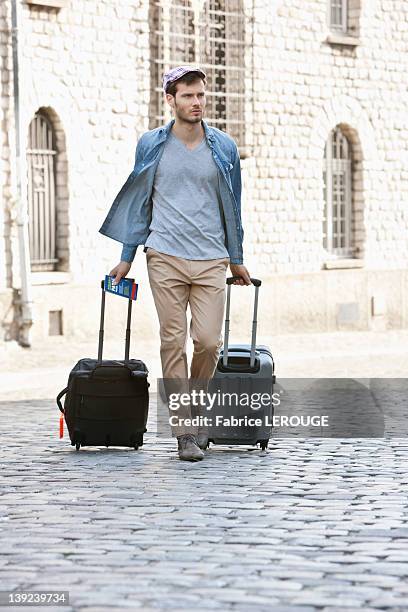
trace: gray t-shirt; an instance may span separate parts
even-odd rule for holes
[[[152,196],[153,203],[152,218],[149,235],[145,245],[163,253],[193,260],[205,260],[229,257],[228,251],[225,246],[225,235],[220,212],[220,199],[217,167],[205,138],[195,149],[189,150],[183,142],[170,132],[155,174]]]

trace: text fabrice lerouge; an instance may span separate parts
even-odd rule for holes
[[[214,426],[219,427],[260,427],[264,426],[269,427],[329,427],[328,415],[303,415],[297,416],[277,415],[272,417],[266,416],[264,418],[254,417],[246,415],[241,417],[218,415],[214,418],[206,416],[198,416],[191,418],[181,418],[176,415],[172,415],[169,419],[170,426],[181,425],[187,426],[210,427]]]

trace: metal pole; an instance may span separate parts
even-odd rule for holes
[[[223,366],[226,367],[228,362],[228,351],[229,339],[230,309],[230,305],[231,285],[227,285],[227,290],[226,315],[225,322],[224,337],[223,360]]]
[[[256,338],[257,328],[257,318],[258,302],[258,298],[259,286],[255,286],[254,309],[252,327],[251,347],[250,358],[250,367],[253,368],[255,364]]]
[[[19,319],[19,328],[18,343],[24,347],[30,347],[30,332],[32,324],[31,268],[30,262],[29,245],[27,198],[27,179],[25,146],[22,146],[22,123],[20,109],[19,84],[19,66],[20,50],[18,42],[18,30],[20,5],[19,0],[11,0],[12,14],[12,44],[13,78],[15,133],[16,167],[16,188],[17,222],[19,249],[21,292],[20,302],[21,312]]]

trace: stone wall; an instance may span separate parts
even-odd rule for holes
[[[352,142],[355,161],[354,202],[357,239],[366,268],[406,268],[408,264],[408,210],[406,206],[408,185],[407,74],[408,64],[408,4],[396,1],[376,1],[353,4],[352,18],[360,41],[356,48],[325,43],[328,34],[326,1],[312,0],[307,6],[300,0],[285,2],[255,3],[254,37],[255,75],[254,82],[253,125],[254,139],[253,160],[247,160],[247,188],[245,196],[245,218],[249,227],[245,251],[263,264],[263,272],[282,273],[317,272],[328,257],[322,246],[323,184],[322,180],[324,147],[330,131],[339,124]]]
[[[325,0],[291,0],[244,0],[247,77],[245,81],[248,156],[242,160],[243,190],[244,255],[251,272],[263,278],[263,315],[271,333],[306,330],[365,329],[378,325],[372,314],[372,299],[386,303],[381,326],[396,327],[408,324],[407,303],[404,295],[408,265],[408,193],[408,133],[406,76],[408,69],[408,4],[397,0],[352,1],[349,26],[360,41],[354,46],[328,43],[327,4]],[[23,49],[21,105],[24,133],[37,110],[42,109],[52,122],[57,138],[57,188],[60,271],[32,275],[35,307],[34,337],[38,340],[47,333],[48,310],[63,309],[69,335],[86,335],[90,319],[95,319],[98,306],[90,287],[118,262],[121,245],[97,233],[109,207],[132,168],[137,139],[147,129],[150,91],[149,59],[149,6],[147,0],[69,0],[65,9],[24,4],[19,39]],[[338,271],[323,269],[330,256],[322,248],[323,182],[323,155],[328,134],[339,124],[353,146],[354,231],[361,268]],[[1,102],[0,107],[0,318],[9,320],[12,288],[19,288],[18,248],[15,227],[10,221],[15,176],[11,44],[11,1],[0,3]],[[157,323],[150,295],[139,315],[140,333],[149,334]],[[132,273],[149,291],[142,249],[138,251]],[[339,310],[339,304],[359,304],[359,315],[346,319],[354,308]],[[387,283],[386,271],[392,271],[393,292]],[[115,320],[113,329],[118,331],[120,322]]]

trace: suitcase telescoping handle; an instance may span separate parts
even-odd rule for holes
[[[229,325],[230,321],[230,304],[231,286],[234,282],[236,280],[240,279],[239,275],[226,278],[227,288],[226,313],[225,322],[224,338],[223,359],[223,366],[226,367],[228,362]],[[256,342],[257,322],[258,300],[258,294],[262,281],[255,278],[250,278],[251,282],[255,288],[254,309],[253,313],[252,330],[250,361],[250,367],[253,368],[255,364],[255,352]]]
[[[106,292],[104,288],[105,284],[103,279],[101,282],[101,287],[102,291],[101,300],[100,327],[99,331],[98,354],[98,362],[102,361],[103,350],[104,332],[105,301]],[[132,306],[132,300],[130,297],[128,301],[127,322],[126,332],[125,347],[125,362],[129,362],[130,342],[130,334]]]

